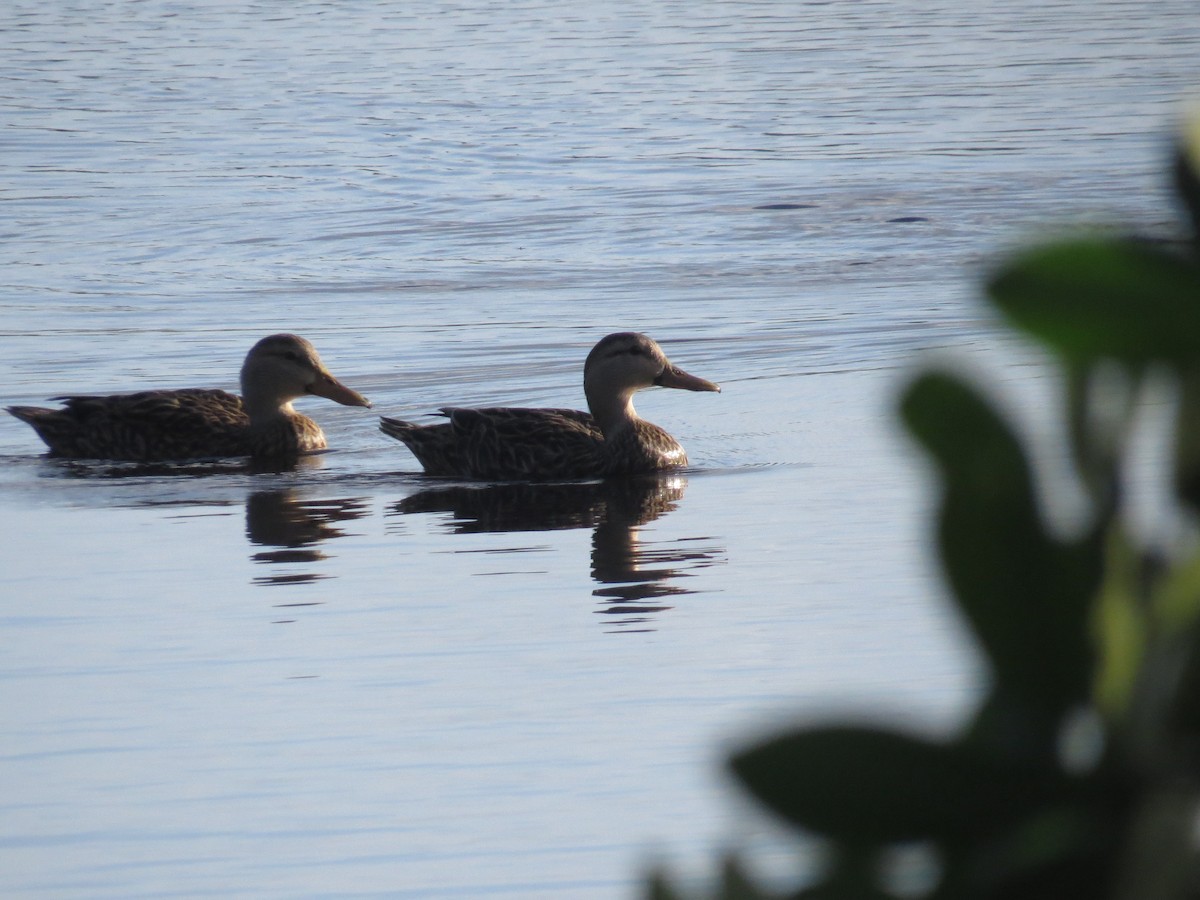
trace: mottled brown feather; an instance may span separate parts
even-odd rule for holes
[[[498,480],[539,480],[572,479],[640,474],[688,465],[683,447],[663,429],[641,419],[611,441],[606,440],[590,413],[564,409],[482,408],[444,408],[440,411],[450,422],[426,426],[382,416],[380,431],[404,443],[416,457],[428,475]]]
[[[323,449],[327,446],[322,431],[314,420],[297,413],[271,426],[252,429],[240,397],[221,390],[182,389],[99,396],[74,395],[51,398],[64,404],[62,408],[8,407],[8,412],[32,426],[50,450],[50,455],[61,457],[140,461],[154,461],[241,456],[280,456]]]

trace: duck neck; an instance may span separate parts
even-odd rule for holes
[[[243,385],[242,399],[245,408],[252,425],[268,424],[274,421],[292,416],[295,412],[290,400],[283,401],[272,392],[255,391]]]
[[[632,426],[639,418],[633,404],[633,390],[622,391],[616,394],[600,395],[598,391],[590,390],[585,387],[589,409],[605,437],[610,439],[616,434]]]

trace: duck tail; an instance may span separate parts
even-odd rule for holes
[[[380,431],[388,436],[407,444],[414,430],[420,426],[414,424],[403,420],[387,417],[380,417]]]

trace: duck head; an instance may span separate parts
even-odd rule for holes
[[[622,332],[609,335],[598,342],[588,355],[584,371],[584,386],[590,409],[606,435],[625,421],[631,421],[637,416],[632,404],[633,394],[642,389],[657,386],[694,391],[720,392],[720,387],[714,383],[688,373],[671,363],[659,345],[646,335],[634,332]]]
[[[256,412],[263,413],[290,410],[291,401],[310,394],[323,397],[344,405],[370,407],[371,403],[364,396],[342,384],[325,367],[311,342],[295,334],[277,334],[262,339],[249,351],[241,371],[241,383],[243,399],[252,418]]]

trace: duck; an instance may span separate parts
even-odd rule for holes
[[[688,466],[685,449],[664,429],[639,417],[632,402],[635,392],[654,386],[705,392],[720,392],[719,385],[688,373],[671,363],[660,346],[652,338],[637,332],[619,332],[604,337],[589,352],[584,367],[584,390],[589,411],[552,408],[482,408],[442,407],[437,413],[450,421],[425,426],[395,418],[381,417],[380,431],[406,445],[422,466],[425,474],[479,480],[570,480],[644,474]]]
[[[240,374],[241,396],[215,389],[148,390],[130,394],[57,396],[51,399],[63,403],[61,408],[9,406],[7,412],[30,425],[49,448],[50,457],[151,462],[244,456],[260,459],[291,457],[328,448],[319,424],[294,409],[291,401],[312,394],[349,406],[371,407],[370,401],[335,378],[323,364],[313,344],[299,335],[282,333],[260,339],[247,354]]]

